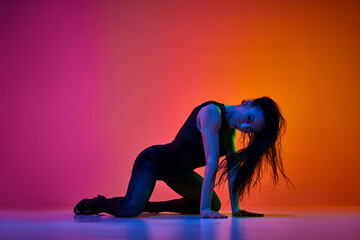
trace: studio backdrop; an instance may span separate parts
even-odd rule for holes
[[[244,199],[243,207],[347,206],[360,204],[359,172],[360,166],[359,148],[360,144],[360,67],[360,2],[355,0],[324,1],[320,0],[298,1],[178,1],[156,0],[108,1],[100,0],[18,1],[7,0],[0,3],[0,131],[0,209],[31,209],[72,208],[81,199],[95,197],[98,193],[107,197],[123,196],[126,192],[134,160],[142,150],[152,145],[171,142],[193,108],[210,99],[229,105],[240,104],[243,99],[269,96],[278,103],[287,122],[287,130],[283,138],[283,159],[285,172],[295,185],[295,189],[289,188],[281,177],[277,188],[273,190],[268,173],[264,175],[261,186]],[[165,200],[180,197],[162,182],[158,182],[150,200]],[[216,189],[222,201],[222,210],[229,209],[227,185]],[[202,175],[204,168],[195,170]]]

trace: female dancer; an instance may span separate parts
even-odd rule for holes
[[[83,199],[74,208],[75,214],[97,214],[103,212],[119,217],[133,217],[145,212],[175,212],[187,214],[200,214],[202,218],[227,218],[218,212],[220,208],[220,201],[214,190],[216,172],[220,173],[219,184],[228,178],[228,183],[233,216],[263,216],[263,214],[253,213],[240,209],[239,204],[246,190],[250,191],[259,181],[261,177],[261,167],[265,162],[271,166],[274,184],[278,183],[278,170],[288,183],[290,181],[284,172],[281,157],[279,151],[281,147],[281,135],[285,132],[286,122],[281,114],[277,104],[270,97],[263,97],[258,99],[243,101],[241,105],[226,105],[213,101],[206,102],[196,107],[192,112],[172,142],[164,145],[154,145],[141,152],[135,160],[126,195],[122,197],[106,198],[100,195],[92,199]],[[162,180],[171,188],[183,198],[162,202],[148,202],[157,180]],[[234,141],[235,129],[242,131],[244,142],[247,136],[247,144],[244,148],[236,151]],[[201,166],[206,166],[203,179],[194,169]],[[219,158],[225,156],[224,162],[219,163]]]

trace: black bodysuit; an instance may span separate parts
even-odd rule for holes
[[[200,211],[200,203],[203,179],[200,175],[193,170],[206,164],[202,136],[196,125],[196,118],[200,109],[205,106],[212,103],[221,109],[222,119],[222,123],[219,133],[219,157],[224,156],[231,143],[231,139],[235,129],[231,129],[226,122],[224,105],[214,101],[208,101],[196,107],[192,112],[172,142],[164,145],[155,145],[146,149],[139,154],[134,163],[126,195],[123,197],[117,197],[105,199],[97,202],[97,212],[104,212],[121,217],[137,216],[142,212],[161,212],[165,211],[192,214],[198,214]],[[182,196],[182,198],[161,202],[149,202],[149,201],[157,180],[162,180],[172,189],[177,193]],[[219,211],[221,204],[219,199],[214,190],[211,199],[211,209],[215,211]]]
[[[209,104],[214,104],[220,108],[222,117],[222,124],[219,133],[219,157],[224,156],[231,143],[231,139],[235,129],[230,128],[226,122],[224,104],[213,101],[207,101],[194,109],[172,142],[164,145],[155,145],[146,149],[140,153],[136,160],[139,163],[143,161],[149,160],[156,164],[159,169],[157,179],[162,180],[170,180],[179,178],[194,170],[194,169],[205,165],[206,163],[204,149],[201,132],[197,129],[196,118],[201,108]]]

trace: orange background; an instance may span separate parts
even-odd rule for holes
[[[360,145],[359,71],[360,49],[360,1],[156,1],[1,1],[0,6],[1,79],[0,86],[1,113],[0,178],[0,207],[9,209],[72,208],[82,198],[95,197],[98,193],[108,197],[123,196],[126,191],[132,165],[138,153],[148,146],[171,142],[194,107],[210,99],[227,104],[239,104],[242,99],[269,96],[278,102],[289,127],[283,139],[283,156],[285,171],[295,185],[295,190],[287,188],[284,181],[273,191],[267,175],[263,180],[261,191],[258,187],[243,203],[243,207],[347,206],[360,204],[359,172],[360,160],[357,151]],[[179,197],[162,182],[158,182],[151,200],[164,200]],[[227,189],[218,189],[224,210],[229,208]]]

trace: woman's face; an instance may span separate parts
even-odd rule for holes
[[[235,128],[244,133],[257,132],[259,132],[263,130],[265,126],[265,120],[263,112],[261,108],[259,107],[252,107],[251,104],[252,101],[248,101],[241,105],[241,106],[235,113],[233,117],[234,117],[234,123]]]

